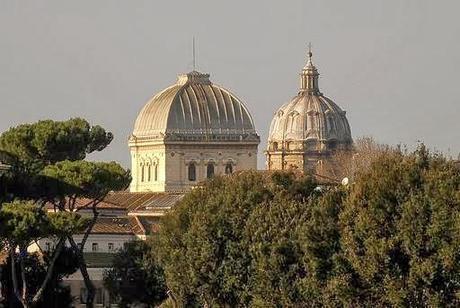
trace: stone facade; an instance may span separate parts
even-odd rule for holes
[[[251,144],[228,144],[188,143],[186,144],[171,144],[141,145],[131,146],[132,170],[132,176],[131,191],[136,192],[146,191],[159,192],[164,192],[185,191],[196,185],[207,178],[213,168],[212,175],[231,173],[240,170],[251,169],[255,169],[257,165],[257,145]]]

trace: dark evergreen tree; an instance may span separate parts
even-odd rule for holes
[[[416,152],[407,154],[397,150],[385,151],[366,163],[366,167],[356,173],[352,182],[346,186],[330,186],[320,185],[308,177],[288,172],[263,173],[250,171],[231,176],[215,178],[189,193],[163,220],[158,241],[156,245],[165,273],[167,285],[181,305],[280,307],[317,306],[340,307],[378,306],[429,307],[448,306],[455,307],[460,306],[460,170],[450,161],[437,154],[430,154],[423,145]]]
[[[70,243],[76,255],[88,292],[88,306],[92,306],[95,290],[87,272],[83,252],[84,246],[99,214],[97,206],[109,191],[123,189],[130,183],[130,174],[115,162],[106,163],[85,161],[86,155],[95,151],[102,151],[114,137],[99,126],[90,126],[87,121],[78,118],[65,121],[40,121],[36,123],[20,125],[5,132],[0,136],[0,152],[9,159],[10,170],[2,179],[2,202],[15,201],[7,205],[2,205],[3,217],[15,217],[16,221],[27,223],[10,223],[0,236],[2,246],[16,262],[10,262],[12,266],[19,264],[20,276],[24,278],[22,260],[15,253],[16,249],[20,250],[20,255],[27,254],[27,246],[40,238],[53,236],[56,240],[56,247],[48,263],[46,276],[40,288],[33,294],[23,278],[21,287],[15,269],[11,270],[15,294],[24,306],[36,305],[41,299],[47,286],[53,276],[54,265],[63,249],[66,241]],[[94,217],[84,225],[78,212],[83,209],[91,209]],[[82,244],[79,248],[73,239],[73,234],[84,232]],[[47,216],[42,209],[50,203],[58,213]],[[91,200],[85,206],[77,207],[76,202],[81,196]],[[51,228],[47,227],[47,220],[52,221]]]
[[[112,264],[112,268],[104,273],[104,285],[109,291],[112,297],[117,298],[121,307],[128,307],[133,303],[148,305],[150,307],[160,304],[167,296],[167,289],[163,270],[152,252],[152,247],[148,242],[142,241],[135,241],[124,244],[126,246],[115,254]]]

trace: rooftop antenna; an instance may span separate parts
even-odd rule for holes
[[[193,36],[192,46],[193,60],[193,71],[197,70],[196,69],[196,60],[195,45],[195,37]]]

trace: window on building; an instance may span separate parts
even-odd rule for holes
[[[207,164],[207,178],[212,178],[214,175],[214,163],[211,163],[211,162]]]
[[[158,163],[155,163],[154,166],[154,181],[158,181]]]
[[[98,250],[98,243],[92,243],[92,252],[97,252]]]
[[[287,151],[291,150],[291,141],[290,143],[289,141],[285,143],[286,149],[287,150],[289,150]]]
[[[278,151],[278,143],[277,142],[273,142],[273,149],[274,151]]]
[[[110,252],[114,251],[114,243],[108,243],[108,251]]]
[[[337,142],[335,141],[330,141],[328,145],[329,145],[329,149],[333,151],[335,151],[337,148]]]
[[[306,146],[307,150],[311,151],[316,150],[317,146],[317,144],[315,140],[310,140],[306,142]]]
[[[188,180],[191,181],[196,181],[196,167],[195,163],[191,162],[188,167]]]
[[[145,177],[143,176],[145,176],[144,171],[144,166],[145,165],[141,164],[141,182],[144,182]]]
[[[51,250],[51,243],[50,242],[46,242],[45,245],[45,250],[46,252],[50,252]]]
[[[228,162],[225,167],[225,174],[232,174],[233,172],[233,166],[231,162]]]
[[[151,166],[152,165],[148,164],[147,169],[147,176],[149,183],[151,180]]]

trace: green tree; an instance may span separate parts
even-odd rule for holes
[[[387,155],[374,162],[370,170],[359,175],[344,202],[340,220],[342,231],[343,256],[351,270],[352,281],[347,282],[357,290],[356,300],[363,305],[432,307],[437,306],[459,306],[460,299],[460,172],[453,164],[439,155],[431,155],[423,145],[415,153],[407,155],[396,153]]]
[[[88,225],[88,221],[77,214],[69,212],[47,213],[31,201],[26,202],[16,201],[11,203],[4,203],[0,210],[0,225],[1,243],[4,249],[8,251],[9,255],[11,268],[10,273],[11,277],[13,294],[17,297],[24,307],[35,305],[41,301],[49,283],[54,281],[60,271],[55,271],[55,267],[64,247],[64,241],[66,237],[75,233],[83,231]],[[47,270],[44,275],[37,275],[43,279],[39,284],[36,275],[30,275],[30,264],[34,265],[38,262],[30,262],[27,264],[28,259],[27,248],[32,244],[37,242],[42,238],[55,238],[59,239],[55,251],[47,258]],[[19,253],[15,252],[18,248]]]
[[[88,306],[92,306],[95,290],[87,272],[86,265],[83,255],[84,246],[99,214],[97,206],[110,190],[122,190],[130,183],[130,174],[117,163],[90,162],[85,160],[87,154],[104,149],[113,139],[112,135],[99,126],[90,126],[87,121],[78,118],[65,121],[40,121],[36,123],[20,125],[10,129],[0,136],[0,151],[7,153],[11,160],[11,169],[5,181],[5,191],[3,195],[4,200],[31,200],[34,206],[41,210],[46,205],[52,205],[58,214],[55,218],[57,229],[52,234],[56,239],[57,244],[55,250],[56,260],[67,239],[75,253],[88,291]],[[73,239],[73,235],[78,230],[73,228],[78,218],[69,214],[75,214],[84,209],[90,209],[93,215],[84,232],[84,237],[80,247]],[[25,303],[29,301],[33,304],[38,301],[46,286],[46,282],[44,287],[39,290],[35,296],[25,297],[22,289],[21,301]],[[89,199],[87,204],[77,207],[77,201],[80,197]],[[26,230],[25,238],[29,240],[37,238],[35,234],[26,232],[36,230]],[[40,236],[49,236],[50,229],[39,230]],[[10,251],[16,248],[10,245],[19,245],[18,241],[8,241]],[[53,269],[53,257],[47,269],[50,273]],[[21,245],[27,245],[27,240],[23,241]],[[17,289],[16,295],[20,295]],[[25,251],[24,247],[20,248]]]
[[[164,268],[168,286],[182,305],[233,306],[246,306],[252,304],[267,305],[269,300],[262,302],[263,294],[257,292],[271,293],[273,299],[282,294],[288,297],[296,291],[291,289],[290,278],[303,276],[303,269],[290,267],[298,262],[301,255],[301,248],[294,238],[299,224],[302,224],[303,214],[309,200],[314,199],[320,193],[316,189],[317,185],[311,178],[292,173],[265,174],[254,171],[247,171],[234,176],[218,177],[188,194],[163,220],[157,245]],[[277,285],[272,284],[281,273],[286,274],[284,282]],[[281,298],[277,303],[283,303]]]
[[[347,186],[319,185],[311,178],[292,173],[278,172],[273,173],[243,172],[234,176],[217,177],[189,193],[163,218],[158,240],[156,244],[168,286],[180,304],[186,306],[227,306],[286,307],[307,306],[346,307],[374,306],[431,307],[460,305],[460,170],[440,155],[429,153],[423,145],[415,152],[407,154],[395,149],[383,152],[366,162],[366,167],[356,172],[351,183]]]
[[[343,194],[341,190],[335,189],[330,189],[322,193],[317,192],[301,203],[289,197],[276,198],[271,202],[259,207],[247,217],[246,236],[248,240],[248,248],[251,258],[251,266],[253,270],[249,281],[250,291],[250,306],[266,307],[322,306],[328,302],[323,300],[322,294],[333,274],[336,254],[340,252],[338,218],[340,202]]]
[[[119,251],[115,255],[112,264],[112,268],[104,273],[104,284],[114,298],[118,298],[121,307],[128,307],[132,303],[141,303],[152,307],[161,303],[167,297],[166,290],[166,284],[163,270],[157,261],[154,255],[151,251],[152,247],[148,242],[142,241],[134,241],[128,243]]]
[[[66,275],[74,272],[79,267],[70,248],[64,248],[56,262],[52,277],[44,292],[41,300],[36,303],[35,307],[40,308],[58,308],[71,307],[73,300],[70,291],[70,287],[62,285],[62,278]],[[47,268],[49,265],[49,257],[53,257],[46,253],[41,256],[38,253],[35,253],[22,256],[25,269],[25,275],[30,293],[33,294],[37,292],[41,285],[47,274]],[[10,257],[0,268],[3,273],[1,282],[3,286],[3,299],[2,304],[6,307],[23,307],[14,293],[13,283],[11,279],[11,258]],[[19,266],[17,263],[16,267],[19,284],[22,284],[21,275],[19,271]]]

